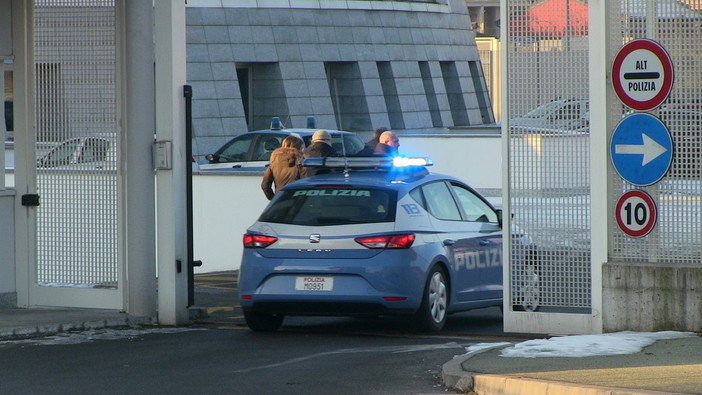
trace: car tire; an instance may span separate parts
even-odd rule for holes
[[[535,312],[539,309],[541,300],[540,299],[541,292],[540,287],[540,277],[537,269],[535,265],[528,265],[525,270],[524,276],[525,280],[522,289],[522,306],[525,312]]]
[[[259,332],[270,332],[275,331],[280,328],[284,319],[284,315],[259,312],[250,312],[244,311],[244,317],[248,326],[252,331]]]
[[[422,300],[420,307],[414,316],[414,321],[418,330],[426,332],[434,332],[443,329],[447,317],[448,297],[449,296],[447,278],[445,272],[441,267],[436,266],[430,271],[424,288]]]

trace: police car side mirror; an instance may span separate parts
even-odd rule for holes
[[[503,222],[503,210],[501,209],[496,209],[496,212],[498,221],[498,225],[501,229]]]
[[[209,161],[211,163],[213,163],[215,160],[215,158],[213,154],[207,154],[205,157],[205,159]]]

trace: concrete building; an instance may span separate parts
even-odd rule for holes
[[[198,158],[212,152],[230,137],[246,131],[269,128],[271,117],[278,116],[286,127],[304,127],[308,116],[315,116],[318,127],[367,133],[380,125],[396,130],[449,129],[494,123],[494,117],[467,8],[463,1],[306,1],[272,2],[189,0],[187,9],[188,79],[194,91],[194,153]]]

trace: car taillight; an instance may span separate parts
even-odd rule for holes
[[[276,237],[260,235],[255,235],[246,233],[243,237],[243,242],[244,248],[265,248],[277,241]]]
[[[412,246],[415,239],[415,234],[401,234],[399,235],[385,235],[366,237],[361,237],[355,238],[356,242],[370,249],[406,249]]]

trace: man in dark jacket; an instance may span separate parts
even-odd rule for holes
[[[399,139],[395,133],[391,131],[386,131],[381,134],[379,141],[372,155],[379,156],[396,156],[399,154],[398,149],[400,145],[399,143]]]
[[[332,137],[326,130],[317,130],[313,135],[312,140],[312,144],[303,151],[304,158],[326,157],[339,156],[331,145]],[[302,166],[301,177],[302,178],[317,174],[317,169]]]
[[[374,131],[370,140],[366,142],[363,149],[356,154],[356,156],[373,156],[375,148],[379,142],[380,136],[383,132],[390,130],[385,127],[377,127]]]

